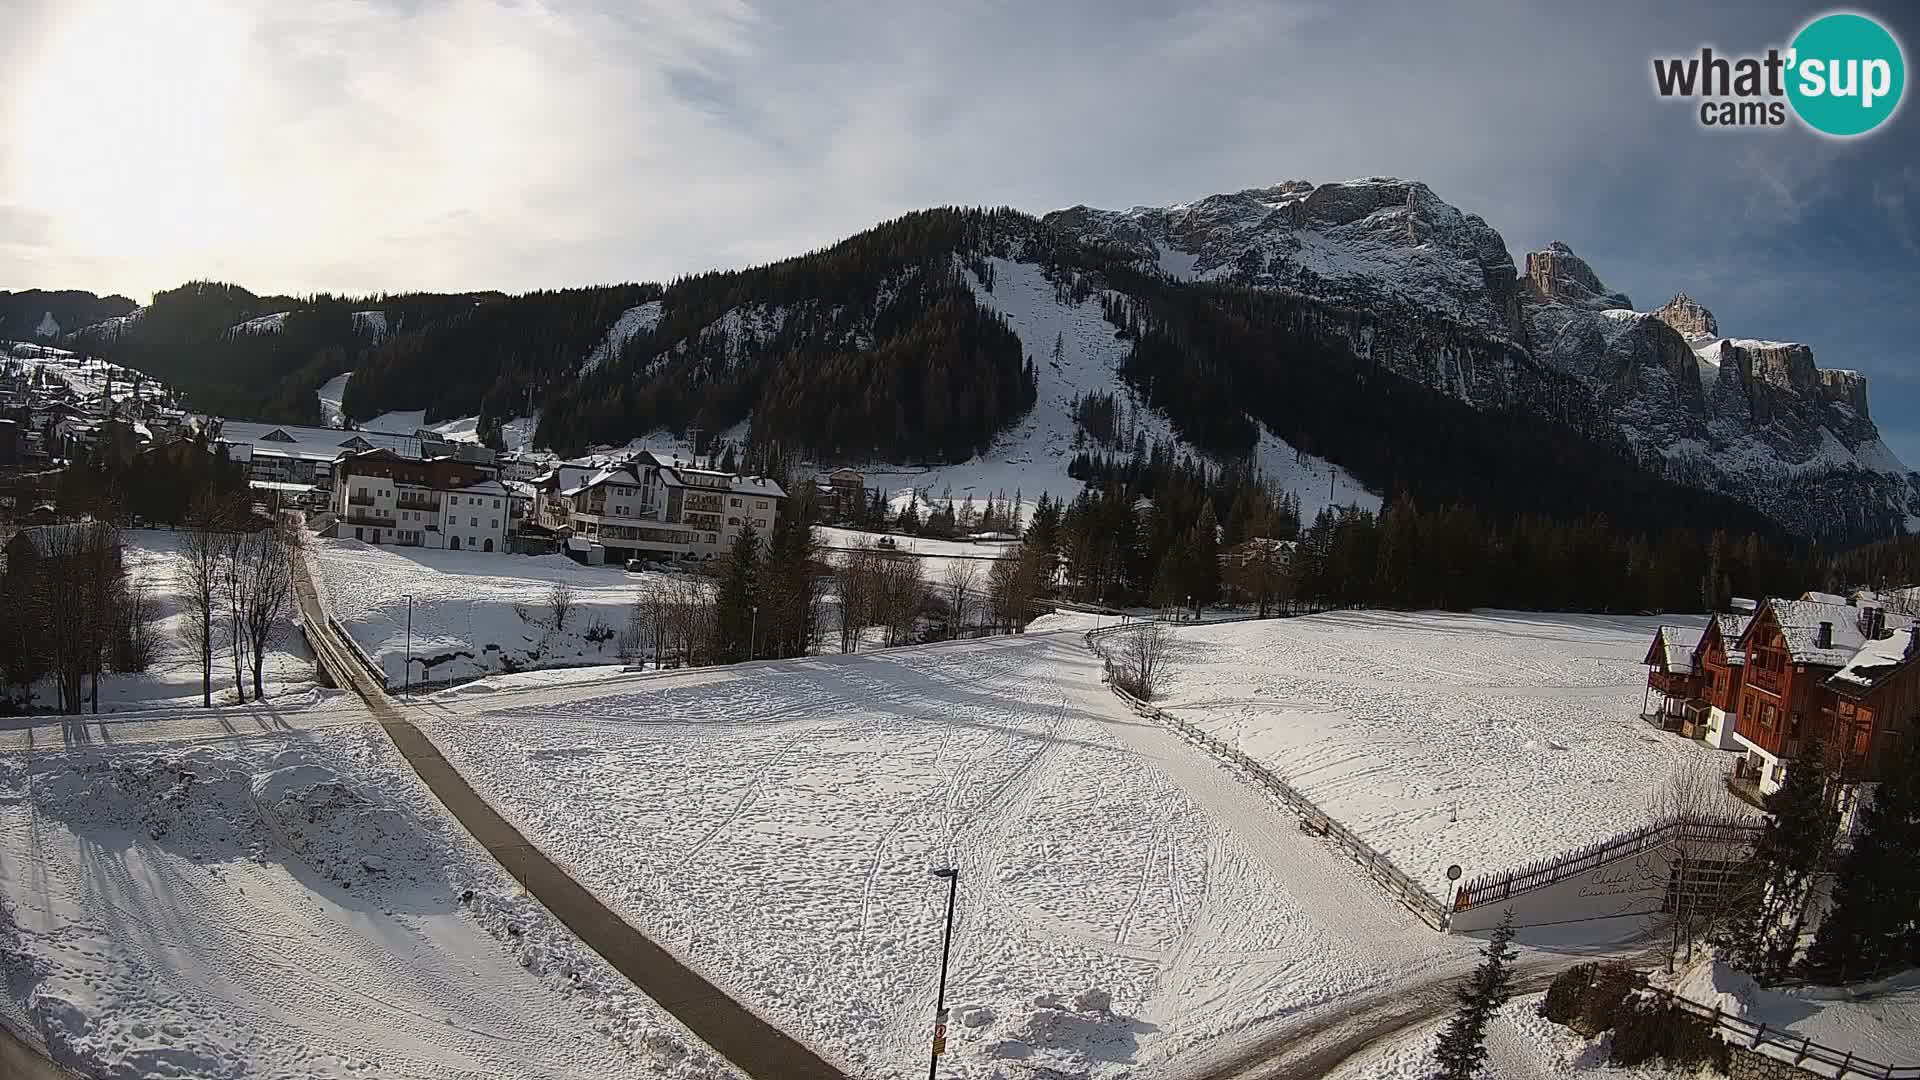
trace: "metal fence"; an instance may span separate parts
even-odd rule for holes
[[[1481,876],[1466,883],[1455,893],[1454,910],[1461,911],[1477,905],[1502,902],[1518,894],[1545,887],[1612,862],[1678,840],[1746,845],[1754,841],[1765,826],[1748,818],[1730,816],[1675,818],[1661,821],[1562,854],[1545,858],[1512,870]]]
[[[1446,931],[1450,914],[1446,906],[1387,859],[1266,767],[1235,747],[1223,743],[1197,727],[1122,690],[1111,678],[1112,665],[1098,640],[1114,634],[1136,630],[1152,620],[1142,620],[1089,632],[1085,635],[1088,646],[1107,663],[1109,688],[1137,714],[1169,727],[1269,791],[1300,818],[1304,830],[1327,839],[1353,859],[1376,884],[1433,929]]]
[[[1840,1080],[1847,1077],[1860,1077],[1875,1080],[1915,1080],[1920,1077],[1920,1066],[1898,1066],[1883,1064],[1859,1057],[1850,1051],[1841,1051],[1789,1032],[1769,1029],[1769,1025],[1722,1013],[1717,1006],[1710,1007],[1656,987],[1650,991],[1684,1011],[1708,1021],[1728,1044],[1788,1063],[1795,1067]]]

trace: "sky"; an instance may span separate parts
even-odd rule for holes
[[[1500,229],[1515,256],[1563,239],[1644,310],[1683,290],[1714,311],[1725,334],[1808,341],[1821,365],[1865,371],[1875,421],[1909,465],[1920,461],[1920,107],[1910,103],[1871,136],[1839,142],[1796,126],[1735,132],[1703,129],[1692,107],[1653,94],[1650,58],[1714,48],[1743,54],[1781,45],[1825,6],[1758,2],[1566,4],[1077,0],[841,3],[836,0],[307,0],[298,4],[205,0],[0,0],[9,46],[0,65],[0,289],[76,288],[139,298],[195,277],[234,281],[261,293],[538,288],[671,277],[775,259],[828,244],[879,221],[930,204],[1155,206],[1292,179],[1411,176]],[[1920,4],[1855,4],[1894,29],[1911,57],[1920,50]]]

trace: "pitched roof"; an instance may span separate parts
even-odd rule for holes
[[[269,424],[227,420],[221,424],[219,441],[229,444],[249,444],[254,453],[307,460],[332,461],[342,454],[369,449],[389,449],[402,456],[416,459],[423,456],[421,440],[414,437],[364,431]]]
[[[1817,601],[1770,598],[1765,605],[1773,611],[1787,645],[1792,662],[1837,668],[1846,665],[1867,640],[1858,625],[1860,610],[1844,603],[1836,604]],[[1821,623],[1832,624],[1831,639],[1828,647],[1822,648],[1816,644]]]
[[[19,530],[12,542],[22,544],[36,555],[45,556],[52,554],[74,554],[105,542],[111,536],[108,527],[100,522],[86,521],[33,526]]]
[[[1920,634],[1920,625],[1897,630],[1889,637],[1865,643],[1841,669],[1828,679],[1826,685],[1836,691],[1856,696],[1878,685],[1914,659],[1915,653],[1910,647],[1916,634]]]
[[[1694,652],[1701,639],[1702,631],[1698,629],[1673,625],[1662,625],[1657,629],[1654,642],[1648,654],[1647,663],[1651,664],[1662,661],[1665,670],[1690,674],[1694,672]]]
[[[1724,655],[1729,664],[1745,665],[1745,651],[1740,647],[1743,636],[1753,617],[1752,612],[1737,612],[1735,613],[1718,613],[1713,616],[1713,624],[1716,628],[1721,639]]]

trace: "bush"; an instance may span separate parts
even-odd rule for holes
[[[1569,1027],[1589,1038],[1613,1027],[1627,997],[1645,984],[1644,976],[1630,967],[1616,962],[1579,964],[1563,972],[1553,980],[1538,1011],[1544,1018]]]
[[[1631,1067],[1657,1057],[1663,1059],[1671,1068],[1693,1071],[1710,1064],[1720,1072],[1726,1072],[1730,1062],[1730,1050],[1708,1023],[1667,1002],[1635,997],[1628,1001],[1615,1017],[1610,1059],[1613,1064]]]

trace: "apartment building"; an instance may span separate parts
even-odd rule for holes
[[[706,561],[722,555],[748,526],[758,531],[763,543],[779,514],[787,493],[773,480],[707,469],[642,453],[620,464],[590,470],[578,465],[561,465],[535,481],[537,496],[534,518],[545,526],[566,532],[568,553],[589,564],[634,559],[657,561]]]
[[[507,552],[509,536],[517,529],[512,490],[494,475],[493,466],[451,457],[417,459],[404,457],[390,449],[380,448],[350,453],[333,462],[330,510],[336,519],[328,535],[371,543],[488,552]]]

